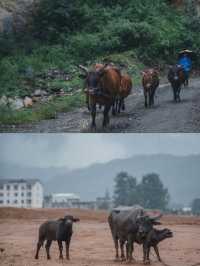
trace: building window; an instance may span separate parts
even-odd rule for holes
[[[7,190],[10,190],[10,185],[8,185],[6,186]]]
[[[14,185],[14,190],[18,190],[18,185]]]
[[[3,189],[3,185],[0,185],[0,189]]]
[[[18,193],[14,193],[14,196],[17,197],[18,195]]]
[[[22,198],[24,195],[23,191],[21,194]]]
[[[4,196],[4,194],[2,193],[0,193],[0,197]]]
[[[22,185],[21,190],[24,190],[26,188],[23,186]]]
[[[24,202],[24,200],[21,200],[22,205]]]
[[[8,205],[10,202],[8,199],[7,201]]]
[[[0,204],[3,204],[4,203],[3,200],[0,200]]]
[[[31,189],[31,185],[27,185],[27,188],[30,189]]]
[[[31,192],[27,192],[27,196],[31,197],[32,193]]]
[[[28,202],[26,203],[31,204],[31,200],[30,199],[26,201]]]
[[[14,200],[14,204],[17,204],[18,202],[18,200]]]

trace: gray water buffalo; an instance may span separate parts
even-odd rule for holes
[[[129,261],[133,260],[132,255],[135,241],[144,238],[152,229],[154,224],[155,225],[161,224],[156,220],[160,218],[160,215],[156,217],[149,217],[141,206],[137,205],[130,207],[118,207],[112,210],[109,215],[108,221],[113,239],[115,245],[116,255],[116,259],[119,260],[119,245],[120,243],[121,256],[122,261],[126,259]],[[126,258],[124,251],[124,245],[126,242]]]
[[[60,253],[60,259],[63,259],[63,255],[62,252],[63,248],[62,243],[64,241],[66,245],[66,257],[69,261],[69,249],[71,238],[71,237],[73,233],[72,229],[73,223],[79,221],[79,219],[74,217],[70,215],[68,215],[63,218],[53,221],[47,221],[42,224],[39,229],[39,237],[37,245],[37,249],[35,257],[35,259],[38,259],[39,251],[45,240],[46,240],[46,244],[45,246],[47,255],[47,259],[50,259],[50,248],[52,241],[57,241]]]

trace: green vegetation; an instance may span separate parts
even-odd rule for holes
[[[52,119],[56,117],[57,112],[66,112],[72,109],[73,108],[79,107],[83,105],[84,99],[83,95],[80,93],[78,93],[72,96],[67,96],[59,97],[47,103],[38,103],[33,106],[35,107],[29,108],[24,108],[21,110],[13,111],[9,108],[5,107],[0,109],[0,114],[1,112],[0,119],[1,123],[6,124],[18,124],[30,122],[36,122],[40,120],[47,119]]]
[[[140,83],[139,72],[146,65],[159,65],[163,68],[166,63],[175,63],[177,58],[177,51],[186,47],[194,50],[199,53],[200,41],[199,29],[200,21],[193,6],[192,1],[187,1],[186,9],[177,10],[165,0],[114,0],[110,1],[104,0],[99,1],[95,0],[40,0],[34,5],[32,17],[25,32],[14,34],[0,34],[0,96],[5,95],[10,97],[31,95],[36,88],[41,88],[51,92],[60,88],[67,92],[82,89],[83,84],[79,77],[80,72],[76,66],[80,63],[89,66],[95,62],[103,62],[112,61],[121,66],[132,75],[135,84]],[[64,70],[71,78],[68,82],[58,79],[48,82],[36,77],[40,74],[46,72],[50,69]],[[23,117],[22,121],[26,122],[32,110],[23,110],[18,112]],[[6,122],[4,112],[0,112],[0,122]],[[32,120],[41,119],[40,114]],[[47,116],[42,115],[43,118],[50,117],[49,112]],[[16,118],[16,123],[21,121]],[[61,107],[58,111],[62,110],[62,103]]]
[[[137,179],[131,176],[125,172],[121,172],[116,176],[115,181],[114,198],[114,202],[115,206],[121,205],[130,206],[135,204],[139,204],[145,208],[150,209],[161,209],[165,210],[168,204],[169,200],[169,195],[168,190],[164,187],[162,182],[159,177],[156,173],[148,174],[143,177],[140,183],[137,183]]]

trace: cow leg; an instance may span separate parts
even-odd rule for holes
[[[115,259],[118,260],[119,258],[119,251],[118,238],[116,238],[114,239],[116,254]]]
[[[93,103],[92,107],[91,108],[92,123],[91,126],[92,129],[96,129],[96,121],[95,123],[96,115],[96,103]]]
[[[69,251],[70,241],[72,239],[68,239],[65,243],[66,247],[66,259],[69,260],[70,259],[69,255]]]
[[[133,259],[133,255],[132,257],[133,251],[134,246],[133,248],[133,246],[134,240],[132,236],[130,235],[128,236],[127,245],[128,260],[130,263]]]
[[[43,244],[43,241],[39,240],[37,244],[37,249],[35,257],[35,259],[38,259],[39,255],[39,253],[40,249]]]
[[[143,244],[143,260],[144,264],[149,264],[150,263],[149,256],[150,248],[146,246],[148,245]]]
[[[104,127],[106,127],[109,123],[109,113],[111,106],[109,105],[105,105],[104,110],[103,126]]]
[[[153,246],[156,254],[159,261],[161,262],[161,260],[158,248],[157,246]]]
[[[89,111],[91,110],[89,98],[88,92],[86,95],[86,104]]]
[[[112,115],[115,116],[116,115],[117,107],[117,99],[115,99],[112,105]]]
[[[62,241],[58,240],[57,243],[58,241],[59,253],[60,251],[59,259],[63,259],[63,253],[62,255],[63,248]]]
[[[122,109],[124,112],[125,110],[125,101],[126,100],[122,99],[122,105],[121,103]]]
[[[121,260],[124,261],[125,260],[124,247],[124,241],[122,240],[120,240],[120,244],[121,256]]]
[[[144,90],[144,94],[145,102],[145,108],[149,107],[148,106],[147,101],[147,92],[148,91]]]
[[[174,100],[176,102],[177,101],[176,98],[176,89],[177,88],[173,87]]]
[[[181,102],[180,94],[181,88],[180,86],[177,91],[177,101]]]
[[[50,257],[50,253],[49,250],[50,252],[50,248],[52,241],[51,240],[47,240],[45,247],[46,249],[47,258],[49,261]]]

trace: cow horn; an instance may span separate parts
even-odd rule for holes
[[[164,215],[160,214],[159,215],[151,217],[150,218],[150,219],[155,221],[160,219],[160,218]]]
[[[81,65],[78,66],[78,67],[87,73],[88,73],[88,69],[85,67]]]

